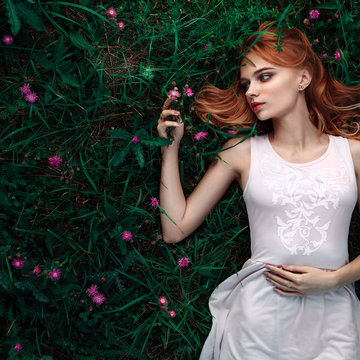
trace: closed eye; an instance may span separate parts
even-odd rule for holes
[[[268,80],[272,77],[272,74],[261,74],[259,77],[262,82],[264,82]],[[249,83],[248,82],[244,82],[242,83],[241,84],[241,88],[242,88],[244,92],[246,92],[249,86]],[[267,77],[269,78],[266,78]]]

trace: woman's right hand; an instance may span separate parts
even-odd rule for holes
[[[170,109],[171,101],[171,96],[169,95],[162,108],[163,110],[160,115],[158,122],[157,130],[160,137],[164,138],[168,138],[168,133],[167,129],[172,128],[170,133],[173,138],[173,143],[179,144],[183,136],[184,132],[184,123],[180,116],[180,112],[176,110]],[[174,119],[177,121],[166,120],[170,115]]]

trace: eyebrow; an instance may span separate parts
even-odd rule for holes
[[[265,70],[271,70],[269,69],[274,70],[275,70],[275,68],[267,67],[263,68],[262,68],[254,72],[254,75],[256,75],[261,72]],[[246,78],[240,78],[240,81],[246,80]]]

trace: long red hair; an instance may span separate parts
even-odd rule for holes
[[[360,84],[353,86],[347,86],[338,81],[327,71],[318,55],[313,52],[311,45],[305,34],[295,27],[290,28],[277,29],[273,22],[268,21],[261,24],[257,31],[236,48],[241,52],[241,58],[246,57],[246,53],[250,50],[272,64],[283,67],[304,68],[308,70],[312,76],[311,84],[305,89],[305,96],[310,115],[311,121],[321,132],[360,140]],[[265,132],[271,131],[272,126],[271,119],[266,121],[258,122],[254,113],[247,103],[245,95],[239,81],[241,71],[238,71],[234,83],[227,89],[221,89],[209,84],[204,85],[198,93],[192,105],[195,112],[202,120],[220,128],[230,127],[247,130],[254,127],[255,122],[258,130]],[[278,51],[279,41],[281,42],[281,51]]]

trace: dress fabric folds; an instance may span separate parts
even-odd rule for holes
[[[251,258],[246,261],[241,270],[220,283],[209,297],[209,308],[213,317],[211,329],[200,354],[199,360],[360,360],[360,303],[355,291],[354,283],[348,284],[334,291],[308,296],[286,297],[274,292],[274,285],[267,281],[264,273],[266,264],[281,265],[286,264],[312,266],[328,271],[333,271],[349,263],[348,240],[350,220],[358,198],[358,193],[354,168],[347,138],[329,135],[329,144],[326,152],[317,159],[306,163],[292,163],[285,160],[274,150],[267,134],[251,137],[251,161],[249,177],[243,194],[249,219],[251,243]]]

